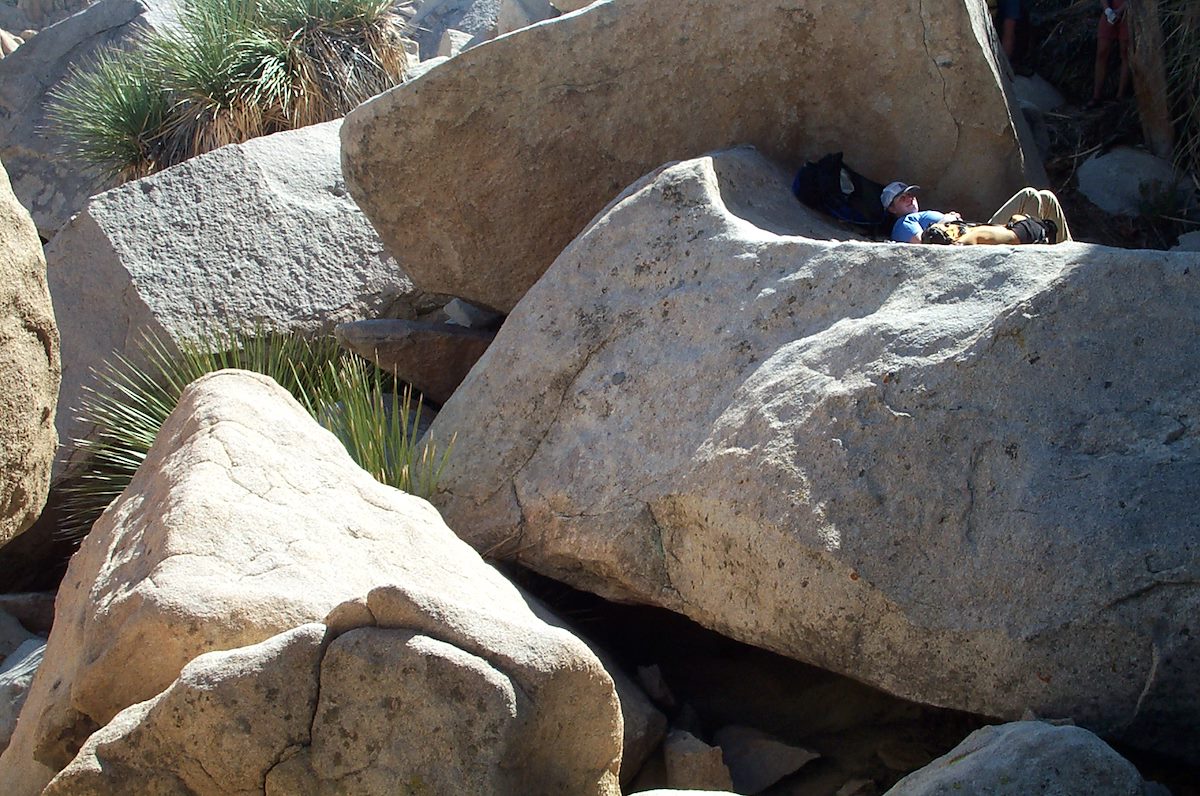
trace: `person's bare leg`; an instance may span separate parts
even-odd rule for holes
[[[1130,78],[1130,72],[1128,52],[1129,48],[1129,43],[1127,39],[1123,39],[1119,43],[1120,70],[1118,91],[1117,95],[1118,99],[1123,99],[1127,94]]]
[[[1111,49],[1111,40],[1103,38],[1097,38],[1097,50],[1094,73],[1094,81],[1093,102],[1099,102],[1101,98],[1104,85],[1107,75],[1107,65]]]
[[[1011,60],[1015,50],[1017,20],[1007,18],[1002,21],[1002,47],[1007,57]]]

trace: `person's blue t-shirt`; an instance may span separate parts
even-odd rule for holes
[[[920,236],[928,227],[945,219],[947,215],[938,211],[928,210],[908,214],[898,219],[894,224],[891,235],[893,241],[907,243],[915,236]]]

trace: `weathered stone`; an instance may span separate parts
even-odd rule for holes
[[[563,13],[568,13],[585,7],[595,0],[551,0],[551,4],[556,8]]]
[[[687,732],[675,729],[665,738],[664,747],[668,786],[672,789],[697,789],[707,791],[733,791],[733,786],[729,771],[723,761],[720,749],[709,745]]]
[[[171,4],[155,5],[152,0],[101,0],[80,13],[46,29],[0,63],[0,157],[12,176],[14,193],[31,214],[42,238],[50,239],[84,203],[88,197],[114,184],[86,170],[84,165],[62,155],[62,142],[46,114],[51,92],[60,85],[72,66],[81,65],[103,48],[127,46],[142,30],[162,29],[175,23]]]
[[[974,0],[906,0],[881,15],[874,0],[787,0],[783,2],[609,0],[465,52],[437,69],[363,104],[349,115],[342,132],[346,184],[393,252],[402,253],[415,284],[507,312],[579,231],[625,186],[662,162],[740,143],[752,143],[771,156],[795,162],[842,150],[856,169],[880,181],[901,178],[923,185],[932,201],[980,219],[1021,186],[1045,182],[1036,153],[1026,159],[1017,136],[1027,134],[1020,112],[1008,105],[988,38],[991,21]],[[912,25],[895,25],[895,19],[920,20]]]
[[[484,329],[491,329],[498,328],[503,319],[502,315],[483,309],[455,297],[442,309],[448,322],[471,328]]]
[[[93,0],[14,0],[11,5],[5,4],[6,11],[22,21],[20,25],[13,25],[10,29],[19,31],[22,27],[41,29],[47,28],[86,8],[92,4]],[[21,38],[28,39],[23,32]]]
[[[523,739],[560,762],[542,765],[548,783],[553,769],[615,785],[621,739],[618,708],[611,680],[585,646],[566,631],[546,625],[519,591],[452,534],[427,502],[377,483],[352,462],[334,436],[320,428],[286,392],[264,376],[237,371],[223,371],[201,378],[186,390],[127,490],[99,520],[74,557],[63,584],[47,652],[9,750],[0,759],[0,780],[12,783],[12,796],[38,793],[55,772],[67,764],[88,736],[126,707],[162,692],[199,653],[253,644],[291,627],[323,618],[339,632],[365,623],[419,630],[488,660],[517,683],[534,708],[522,715]]]
[[[1028,721],[985,727],[976,731],[950,752],[903,779],[887,792],[886,796],[952,796],[965,793],[1060,794],[1064,796],[1143,796],[1143,781],[1136,768],[1093,734],[1081,728],[1068,726],[1056,727],[1042,722]]]
[[[538,683],[514,678],[492,654],[490,660],[412,630],[369,626],[347,630],[335,639],[324,624],[308,624],[248,648],[202,655],[184,668],[178,680],[157,697],[124,710],[90,738],[74,761],[55,778],[45,793],[93,796],[151,792],[159,785],[200,796],[240,793],[293,794],[395,794],[397,787],[432,793],[514,794],[617,794],[611,776],[598,777],[608,760],[585,776],[561,777],[587,757],[557,739],[537,738],[531,731],[545,712]],[[581,718],[557,711],[552,721],[566,724],[568,739]]]
[[[53,592],[34,592],[32,593],[16,593],[0,594],[0,612],[7,613],[19,621],[25,628],[34,633],[48,635],[53,621],[54,605],[55,596]]]
[[[841,673],[914,701],[1010,719],[1031,708],[1141,746],[1200,760],[1194,727],[1200,717],[1200,641],[1187,624],[1200,608],[1200,521],[1197,353],[1186,341],[1200,339],[1200,272],[1192,255],[1086,246],[946,247],[808,240],[814,221],[757,154],[741,149],[666,167],[631,187],[570,246],[506,321],[492,345],[435,420],[430,434],[458,438],[435,500],[454,529],[477,548],[610,598],[666,606],[726,635]]]
[[[28,637],[15,649],[0,659],[0,753],[8,746],[19,714],[28,693],[34,675],[41,662],[46,642],[42,638]]]
[[[389,371],[421,392],[429,400],[440,405],[445,402],[462,381],[475,363],[483,354],[494,337],[494,332],[472,329],[449,323],[427,323],[416,321],[374,319],[341,324],[335,328],[335,335],[342,346]]]
[[[1200,231],[1195,231],[1180,235],[1175,246],[1170,251],[1183,251],[1200,252]]]
[[[440,57],[452,57],[458,54],[466,48],[473,38],[472,34],[452,29],[449,29],[444,32],[435,54]]]
[[[1150,206],[1156,206],[1176,195],[1186,186],[1169,161],[1146,152],[1125,147],[1119,147],[1105,153],[1092,156],[1081,164],[1078,170],[1079,191],[1091,202],[1107,212],[1120,215],[1140,215]]]
[[[666,716],[653,705],[641,687],[626,675],[615,662],[596,652],[613,681],[620,705],[623,727],[623,741],[620,774],[620,783],[625,787],[632,781],[647,760],[660,745],[666,732],[667,724]]]
[[[476,43],[495,37],[500,0],[424,0],[408,24],[416,32],[414,38],[418,44],[422,62],[436,56],[446,30],[452,29],[469,34]]]
[[[54,428],[55,410],[60,384],[60,344],[46,279],[46,265],[38,237],[29,214],[14,197],[4,166],[0,164],[0,308],[0,414],[0,546],[27,529],[37,517],[45,503],[57,441]]]
[[[817,753],[788,744],[756,728],[731,725],[720,729],[714,735],[714,742],[721,748],[723,760],[730,772],[734,791],[743,794],[757,794],[784,777],[797,771],[807,763],[820,757]]]
[[[24,643],[35,636],[26,629],[16,618],[5,612],[0,611],[0,661],[12,654]]]
[[[502,35],[528,26],[537,22],[556,17],[561,13],[547,0],[500,0],[497,16],[497,34]]]
[[[49,783],[44,796],[117,796],[121,794],[189,794],[196,796],[263,793],[263,780],[289,749],[309,744],[311,723],[317,700],[320,667],[325,645],[325,625],[312,622],[267,639],[255,645],[202,655],[187,664],[174,682],[160,694],[123,710],[87,740],[77,757]]]
[[[1064,104],[1065,100],[1059,91],[1051,84],[1039,75],[1035,74],[1031,76],[1015,76],[1012,81],[1013,89],[1018,100],[1032,104],[1045,113],[1056,109]]]
[[[76,439],[90,433],[73,412],[91,378],[90,369],[116,353],[138,360],[141,335],[154,334],[167,344],[257,325],[274,329],[306,331],[329,330],[337,323],[367,317],[410,317],[445,302],[418,293],[343,188],[338,157],[339,120],[224,147],[97,196],[46,246],[51,290],[63,323],[63,384],[58,426],[62,440]]]

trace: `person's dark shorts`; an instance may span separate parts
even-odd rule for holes
[[[999,0],[998,8],[1001,19],[1021,19],[1021,0]]]

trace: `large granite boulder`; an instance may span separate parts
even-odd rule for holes
[[[0,308],[0,414],[0,517],[0,546],[27,529],[39,515],[46,499],[57,441],[54,425],[60,382],[60,344],[46,279],[46,265],[38,235],[28,212],[15,198],[4,167],[0,164]]]
[[[417,292],[344,189],[338,157],[339,120],[227,146],[96,196],[46,247],[51,292],[63,322],[63,381],[61,406],[75,409],[91,377],[90,370],[115,352],[135,359],[142,336],[150,333],[167,343],[254,325],[283,330],[330,330],[339,322],[371,317],[409,317],[445,302]],[[87,434],[73,411],[61,411],[57,425],[63,441]]]
[[[333,435],[320,428],[285,391],[266,377],[238,371],[222,371],[199,379],[185,392],[129,487],[97,522],[72,561],[58,597],[54,629],[10,746],[0,759],[0,776],[13,796],[35,794],[74,757],[86,739],[125,708],[163,692],[197,654],[254,644],[305,623],[321,620],[340,604],[336,627],[378,624],[420,631],[486,660],[517,684],[521,730],[561,758],[564,769],[580,765],[600,780],[615,780],[621,745],[619,714],[611,680],[584,644],[530,607],[521,592],[458,540],[427,502],[377,483],[354,464]],[[551,744],[551,726],[562,735]]]
[[[539,677],[531,679],[495,650],[468,643],[472,650],[403,626],[392,630],[386,600],[371,596],[367,608],[383,607],[381,614],[364,614],[352,629],[307,624],[250,647],[195,658],[163,694],[124,710],[88,740],[78,757],[49,784],[46,795],[93,796],[159,792],[158,788],[201,796],[224,796],[229,793],[390,795],[399,792],[495,794],[591,794],[616,796],[619,792],[608,768],[613,748],[572,732],[591,718],[565,709],[563,688],[580,688],[580,678],[560,668],[561,682],[547,688],[549,660],[539,662]],[[539,649],[535,639],[528,648],[541,656],[558,650]],[[581,701],[596,695],[582,682]]]
[[[1056,726],[1038,721],[1022,721],[978,729],[956,747],[924,768],[905,777],[887,792],[884,796],[957,796],[963,794],[1058,794],[1062,796],[1144,796],[1145,783],[1135,766],[1089,731],[1073,726]]]
[[[1008,103],[990,41],[990,18],[976,0],[903,0],[882,12],[874,0],[784,0],[770,3],[739,0],[609,0],[469,50],[419,78],[370,100],[348,115],[342,134],[344,171],[351,192],[393,252],[401,253],[416,285],[508,311],[596,213],[628,184],[661,163],[740,143],[752,143],[768,154],[792,163],[840,150],[857,170],[883,183],[896,177],[921,184],[934,205],[953,206],[969,217],[984,218],[1016,189],[1045,179],[1031,142],[1026,156],[1018,139],[1026,130],[1020,111]]]
[[[1200,679],[1193,619],[1200,607],[1200,447],[1195,420],[1200,412],[1200,270],[1194,255],[1110,249],[1078,243],[1019,247],[939,247],[812,240],[809,212],[792,202],[778,171],[751,150],[739,149],[666,167],[632,186],[575,241],[510,315],[494,342],[439,414],[429,433],[458,441],[435,500],[451,526],[476,547],[609,597],[668,607],[726,635],[844,674],[904,698],[1001,717],[1068,715],[1092,730],[1136,744],[1200,760]]]
[[[88,197],[114,184],[87,170],[84,165],[62,155],[63,144],[46,115],[50,93],[59,85],[73,67],[80,67],[104,47],[127,47],[147,29],[161,29],[176,24],[173,3],[150,0],[102,0],[48,28],[0,62],[0,156],[13,176],[13,188],[20,201],[28,208],[42,237],[49,240],[84,203]]]

